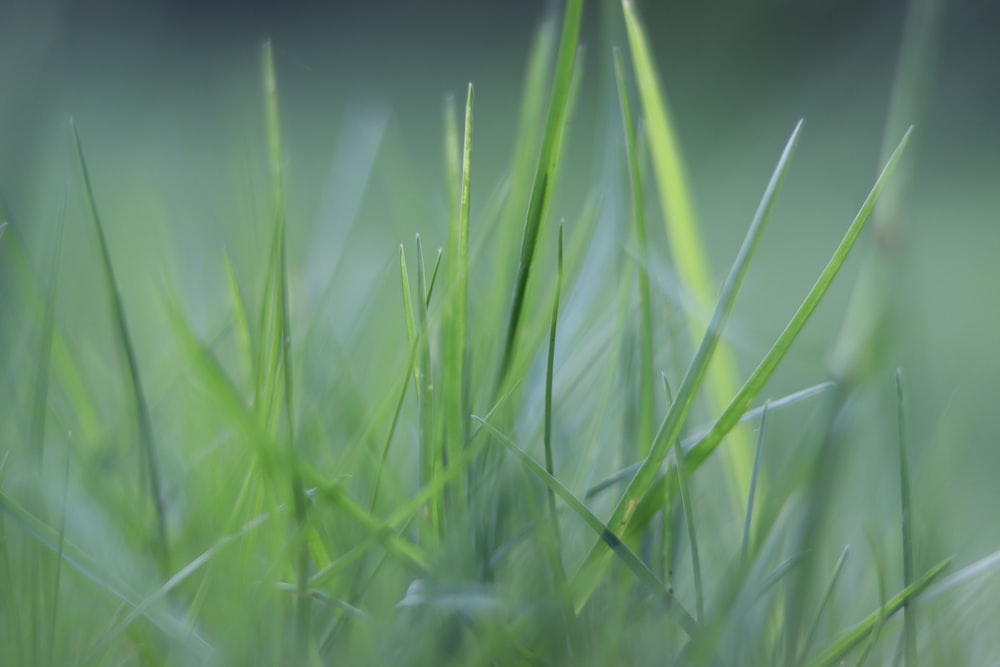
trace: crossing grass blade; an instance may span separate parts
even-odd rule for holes
[[[551,183],[558,165],[559,155],[558,146],[565,126],[579,38],[583,0],[568,0],[565,12],[557,55],[556,67],[541,146],[536,164],[524,225],[514,285],[497,378],[497,386],[501,387],[505,382],[515,348],[526,295],[528,282],[549,198]]]
[[[662,89],[646,34],[632,0],[622,0],[625,24],[641,102],[645,115],[649,148],[670,246],[671,257],[682,288],[693,300],[687,314],[690,329],[696,341],[705,328],[705,317],[715,299],[711,268],[704,250],[684,161],[665,94]],[[721,343],[715,354],[715,360],[708,373],[708,391],[712,409],[722,410],[738,388],[738,368],[727,344]],[[729,489],[735,504],[740,504],[747,497],[752,455],[748,437],[740,430],[733,433],[734,446],[726,452],[725,459]]]
[[[886,604],[873,612],[831,646],[819,654],[813,657],[806,663],[812,667],[826,667],[837,664],[851,651],[867,639],[883,619],[888,620],[907,603],[915,599],[937,579],[946,569],[950,563],[949,559],[937,564],[912,583],[886,602]]]
[[[722,288],[718,303],[701,342],[685,374],[675,399],[655,436],[649,451],[616,506],[609,524],[619,537],[626,534],[635,509],[654,484],[659,468],[679,435],[694,401],[696,394],[706,375],[708,366],[721,336],[722,328],[734,302],[762,232],[766,225],[802,126],[801,121],[795,128],[788,141]],[[604,552],[600,542],[592,548],[583,568],[590,568]],[[589,598],[590,592],[585,590],[584,596]]]
[[[102,221],[100,217],[82,145],[75,123],[71,121],[72,136],[84,187],[90,217],[99,244],[102,266],[109,300],[111,304],[115,328],[126,360],[139,431],[139,445],[145,465],[144,476],[148,478],[150,499],[154,510],[155,539],[158,563],[162,575],[166,575],[170,569],[170,557],[165,504],[149,408],[142,385],[139,367],[132,340]]]
[[[827,391],[834,387],[834,382],[824,382],[768,402],[767,406],[768,412],[791,406]],[[624,482],[632,478],[641,466],[641,462],[633,464],[622,469],[588,488],[585,497],[589,499],[616,484]],[[700,444],[711,432],[709,428],[697,432],[681,441],[685,455],[697,448]],[[747,423],[759,418],[764,414],[764,406],[746,411],[740,419],[740,423]],[[662,483],[667,471],[666,467],[661,466],[658,483]],[[673,459],[667,461],[672,463]]]
[[[677,614],[678,624],[693,638],[698,634],[698,623],[671,595],[664,585],[641,559],[622,542],[608,524],[604,523],[594,514],[568,489],[557,479],[550,475],[502,432],[485,419],[476,416],[472,417],[487,429],[513,454],[521,461],[523,465],[564,501],[576,515],[580,517],[599,537],[618,558],[628,567],[650,592],[654,594]]]
[[[712,428],[709,434],[692,450],[687,453],[690,465],[697,467],[709,456],[740,419],[752,402],[757,398],[780,364],[826,294],[860,236],[870,218],[881,193],[903,154],[912,133],[908,130],[890,157],[860,209],[826,266],[776,341]]]

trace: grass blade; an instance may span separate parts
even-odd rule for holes
[[[627,168],[631,189],[631,208],[634,225],[638,257],[636,263],[638,272],[640,353],[639,358],[639,402],[638,425],[635,436],[643,450],[637,452],[641,457],[646,454],[645,448],[653,439],[653,368],[654,364],[652,311],[650,278],[648,268],[649,263],[648,238],[646,227],[644,195],[639,156],[631,104],[624,72],[621,50],[614,48],[614,67],[624,132]]]
[[[692,563],[692,572],[696,598],[696,619],[699,626],[704,625],[704,600],[702,583],[701,568],[696,527],[688,479],[688,472],[685,465],[676,466],[678,486],[688,532]],[[677,460],[683,460],[683,453],[680,439],[676,438],[674,442],[674,452]],[[662,376],[669,401],[673,403],[670,389],[666,376]]]
[[[812,667],[826,667],[837,664],[854,648],[862,642],[869,636],[882,620],[890,618],[908,602],[913,599],[932,584],[949,565],[950,560],[945,560],[934,566],[918,579],[898,593],[883,606],[873,612],[851,630],[840,640],[807,663]]]
[[[716,296],[711,279],[712,273],[699,232],[684,162],[665,95],[659,83],[654,60],[645,32],[631,0],[622,0],[624,18],[641,101],[645,114],[650,151],[673,262],[683,289],[693,298],[693,309],[689,309],[688,320],[695,341],[705,327],[705,316]],[[736,363],[726,345],[722,343],[716,353],[716,360],[709,372],[708,389],[713,408],[723,409],[738,387]],[[747,496],[751,462],[750,444],[745,435],[736,435],[736,441],[724,457],[733,501],[738,504]]]
[[[264,103],[273,191],[272,198],[275,220],[273,253],[277,255],[276,272],[273,282],[276,286],[275,331],[275,346],[279,347],[285,417],[285,437],[292,464],[289,471],[294,517],[298,529],[303,539],[308,529],[307,499],[298,468],[294,463],[296,459],[295,409],[289,302],[285,208],[284,174],[276,78],[272,45],[270,41],[264,44],[263,56]],[[305,651],[301,655],[308,655],[311,641],[309,635],[311,602],[308,592],[310,561],[309,542],[302,539],[296,568],[297,588],[296,625],[299,639],[295,649]]]
[[[529,276],[549,197],[551,183],[558,164],[559,155],[558,146],[568,115],[568,104],[579,37],[583,0],[568,0],[557,55],[556,68],[541,147],[536,165],[522,236],[521,247],[497,380],[498,387],[503,385],[512,359],[523,309]]]
[[[142,386],[138,362],[129,330],[118,284],[116,279],[104,229],[97,207],[92,185],[80,138],[75,125],[71,120],[71,130],[82,177],[90,215],[100,247],[102,265],[116,329],[125,355],[137,418],[139,433],[139,443],[150,486],[150,498],[154,509],[156,546],[159,566],[162,574],[169,572],[170,563],[165,504],[162,493],[160,474],[149,409]]]
[[[698,466],[711,454],[761,392],[826,294],[850,253],[870,218],[885,184],[900,160],[911,135],[909,130],[890,157],[860,209],[826,266],[775,343],[717,421],[710,432],[696,448],[686,453],[691,465]]]
[[[899,452],[901,500],[901,526],[904,587],[908,586],[913,582],[914,560],[912,540],[912,513],[908,434],[902,370],[896,369],[896,383],[898,404]],[[914,667],[917,661],[916,642],[916,625],[915,608],[908,600],[903,607],[904,623],[904,666]]]
[[[737,256],[723,285],[717,306],[700,345],[686,372],[676,396],[652,443],[649,453],[640,466],[614,510],[609,525],[613,526],[619,537],[626,533],[634,511],[655,482],[659,468],[675,440],[679,437],[681,429],[693,404],[696,393],[706,375],[708,366],[720,337],[723,325],[732,307],[754,251],[768,219],[802,126],[801,121],[792,133],[769,183]],[[593,562],[602,552],[599,542],[590,552],[585,567]]]
[[[818,629],[821,618],[831,598],[837,582],[842,571],[849,551],[849,546],[845,546],[834,567],[823,593],[812,624],[806,634],[806,638],[802,648],[803,654],[808,653]]]
[[[472,417],[485,427],[536,476],[550,489],[560,497],[600,538],[616,556],[620,558],[623,562],[649,590],[676,611],[680,625],[692,637],[696,637],[698,630],[698,624],[672,597],[663,584],[646,564],[620,540],[612,529],[595,515],[560,482],[549,474],[506,436],[485,419],[474,416]]]
[[[458,215],[453,217],[448,239],[448,295],[446,309],[444,388],[442,397],[445,411],[445,423],[444,464],[449,465],[452,460],[458,459],[468,440],[468,402],[469,396],[467,383],[468,273],[469,222],[471,181],[472,134],[474,90],[470,83],[467,91],[462,166],[458,206]],[[451,509],[459,513],[464,503],[457,503]]]
[[[750,540],[753,512],[763,448],[765,440],[767,414],[770,406],[770,402],[766,402],[761,413],[758,434],[758,439],[751,480],[745,518],[741,552],[743,561],[746,562],[749,552]],[[681,468],[686,466],[677,466]]]
[[[833,382],[824,382],[768,402],[768,412],[793,405],[827,391],[835,386]],[[588,489],[585,497],[589,498],[609,488],[615,484],[623,482],[632,478],[641,466],[641,462],[633,464],[622,469]],[[698,447],[703,440],[710,434],[711,428],[706,428],[682,440],[682,446],[686,455]],[[747,423],[762,416],[765,407],[761,407],[746,411],[740,419],[740,423]],[[665,465],[661,467],[658,483],[661,483],[667,472]],[[668,459],[671,464],[673,459]]]

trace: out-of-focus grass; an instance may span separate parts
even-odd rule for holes
[[[560,23],[550,19],[518,60],[493,69],[469,58],[476,85],[475,111],[441,128],[441,90],[412,76],[364,84],[303,42],[277,42],[262,104],[258,63],[247,43],[192,70],[193,52],[160,63],[152,45],[131,65],[101,53],[74,66],[84,76],[43,93],[6,58],[1,80],[27,96],[0,104],[0,155],[2,407],[0,458],[0,643],[15,664],[176,664],[353,661],[642,663],[673,655],[699,664],[834,661],[980,662],[996,650],[985,628],[998,611],[988,591],[996,571],[991,507],[996,351],[988,332],[1000,321],[987,289],[996,282],[988,147],[995,136],[943,138],[962,79],[934,80],[907,158],[910,178],[894,203],[909,232],[894,289],[896,326],[871,363],[871,375],[782,401],[784,395],[821,381],[859,263],[851,258],[769,382],[747,395],[770,403],[752,515],[717,452],[686,437],[717,424],[722,409],[695,392],[719,331],[744,379],[776,340],[877,178],[880,146],[900,139],[882,128],[895,55],[862,38],[857,61],[830,47],[802,59],[832,76],[804,76],[783,61],[752,91],[739,79],[697,81],[714,58],[677,61],[674,42],[649,41],[671,101],[714,285],[721,285],[783,137],[800,114],[808,119],[773,215],[724,329],[719,318],[696,356],[685,321],[690,299],[670,256],[657,198],[670,197],[653,178],[646,107],[640,113],[629,59],[621,58],[612,84],[612,51],[599,41],[578,52],[572,22],[563,30],[562,77],[553,80]],[[58,119],[65,104],[75,112],[91,181],[85,188]],[[906,411],[897,408],[893,367],[906,366]],[[341,101],[383,87],[399,96],[391,100]],[[35,35],[62,33],[27,10]],[[652,424],[665,419],[670,437],[654,446]],[[74,47],[49,41],[57,62]],[[636,469],[642,489],[622,494]],[[744,63],[743,74],[768,64],[764,57]],[[730,416],[757,418],[740,402]],[[163,526],[151,509],[162,496]],[[683,477],[672,463],[686,451]],[[24,108],[45,110],[29,124]]]

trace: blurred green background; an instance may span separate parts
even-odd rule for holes
[[[126,302],[142,361],[155,369],[151,395],[169,396],[172,344],[164,333],[163,284],[179,291],[207,337],[221,329],[226,288],[221,255],[229,251],[239,272],[251,279],[267,242],[267,187],[260,97],[259,44],[274,39],[289,171],[289,238],[300,313],[315,317],[315,350],[353,357],[348,364],[359,377],[398,367],[406,358],[395,254],[419,230],[430,248],[443,245],[447,218],[442,140],[442,99],[476,84],[476,133],[472,231],[507,167],[532,33],[552,9],[542,2],[166,2],[6,0],[0,8],[0,194],[35,267],[45,267],[54,222],[68,209],[59,317],[90,357],[84,360],[96,383],[112,375],[109,319],[103,313],[96,247],[85,216],[66,122],[72,114],[83,139]],[[990,2],[941,2],[925,50],[924,89],[903,115],[918,127],[898,196],[903,258],[893,339],[846,450],[840,520],[847,535],[861,535],[865,515],[878,524],[897,510],[892,368],[906,368],[911,407],[919,563],[955,553],[961,566],[997,549],[1000,537],[997,491],[1000,372],[1000,261],[999,8]],[[719,279],[732,259],[784,141],[799,117],[806,119],[804,138],[729,329],[744,374],[763,355],[825,262],[879,172],[883,141],[895,144],[902,129],[887,122],[908,2],[816,1],[639,2],[680,133],[707,245]],[[593,245],[594,267],[619,261],[624,200],[619,116],[611,76],[611,46],[625,43],[618,4],[594,1],[586,9],[584,79],[553,219],[566,218],[570,236],[582,200],[597,190],[607,201]],[[822,380],[861,258],[855,257],[766,394],[774,397]],[[32,322],[19,320],[14,272],[0,266],[5,387],[18,383],[19,355],[31,347]],[[795,442],[803,427],[794,418],[775,418],[776,442]],[[661,277],[667,272],[662,225],[655,223]],[[795,452],[769,452],[777,469]],[[383,326],[360,328],[359,312]],[[391,342],[401,351],[396,357],[381,355]],[[345,277],[323,292],[331,275]]]

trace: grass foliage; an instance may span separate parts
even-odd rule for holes
[[[87,375],[97,353],[74,337],[73,323],[60,315],[66,211],[55,221],[46,259],[36,265],[13,211],[3,210],[3,271],[16,279],[4,303],[5,422],[0,460],[0,663],[13,665],[628,664],[917,664],[929,641],[919,597],[929,588],[938,596],[996,570],[995,558],[943,579],[949,561],[925,564],[915,546],[911,449],[902,373],[897,374],[900,481],[900,562],[888,564],[881,538],[871,538],[871,563],[831,538],[843,418],[876,373],[837,372],[796,393],[769,396],[770,381],[846,266],[907,147],[912,132],[903,132],[843,236],[776,340],[743,379],[725,328],[790,170],[795,146],[808,140],[802,121],[794,127],[725,277],[710,268],[676,129],[637,8],[623,0],[626,48],[607,55],[614,71],[620,151],[607,155],[628,196],[609,205],[597,190],[554,213],[567,143],[580,87],[582,0],[568,0],[562,21],[542,24],[531,51],[509,171],[493,199],[473,202],[476,158],[473,85],[460,112],[454,97],[445,102],[443,144],[447,207],[443,250],[425,257],[426,229],[399,248],[400,305],[371,297],[355,325],[362,334],[324,347],[309,343],[317,326],[296,277],[295,220],[286,215],[289,196],[278,77],[270,44],[263,48],[261,135],[269,177],[265,232],[270,241],[249,272],[220,251],[222,332],[210,335],[180,289],[165,279],[158,294],[138,295],[119,266],[126,249],[103,224],[101,204],[111,186],[91,169],[76,126],[72,126],[77,185],[98,247],[103,288],[90,296],[112,339],[100,379]],[[590,265],[596,224],[610,205],[630,248],[618,272]],[[133,324],[151,315],[169,360],[135,343]],[[656,258],[669,258],[684,313],[650,276]],[[781,442],[764,424],[783,415],[802,425],[796,442]],[[770,467],[768,453],[798,447],[793,470]],[[880,587],[859,595],[844,573],[853,566]],[[652,223],[665,224],[667,247],[659,247]],[[604,292],[582,282],[603,271]],[[316,382],[317,369],[338,379],[332,386]]]

